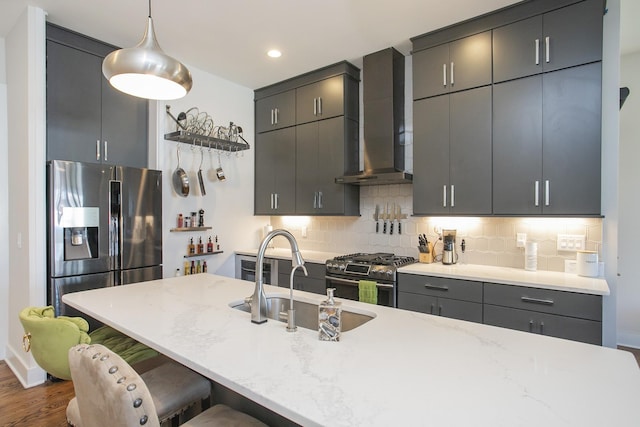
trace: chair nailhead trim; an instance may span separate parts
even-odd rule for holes
[[[105,355],[101,357],[100,360],[103,361],[109,358],[109,355]]]
[[[92,359],[96,359],[102,354],[100,353],[95,353],[92,357]]]
[[[117,380],[117,384],[120,384],[124,382],[125,380],[126,382],[126,377],[122,377]]]
[[[140,407],[142,405],[143,401],[141,398],[136,398],[133,403],[133,407],[136,408]]]
[[[134,384],[130,384],[127,386],[127,390],[130,391],[132,391],[136,389],[136,385]]]
[[[113,374],[118,371],[118,367],[117,366],[114,366],[110,367],[108,372],[111,374]]]
[[[146,424],[148,420],[148,416],[147,415],[143,415],[140,419],[140,425],[144,425]]]

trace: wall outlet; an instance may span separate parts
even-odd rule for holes
[[[525,233],[517,233],[516,240],[516,246],[519,247],[524,247],[526,243],[527,239],[527,234]]]
[[[567,251],[574,252],[585,249],[586,235],[579,235],[557,234],[557,251]]]

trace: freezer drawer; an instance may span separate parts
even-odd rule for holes
[[[118,285],[119,284],[125,285],[145,281],[161,279],[163,274],[162,266],[152,266],[154,267],[138,268],[139,269],[124,270],[118,273],[119,277]]]

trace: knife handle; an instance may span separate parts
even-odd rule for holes
[[[398,234],[402,234],[402,230],[401,223],[402,222],[398,221]]]
[[[385,219],[383,223],[383,233],[386,234],[387,228],[387,220]]]
[[[393,219],[390,223],[390,233],[388,234],[392,235],[393,233],[394,226],[394,222]]]
[[[376,221],[376,233],[379,233],[379,221]]]

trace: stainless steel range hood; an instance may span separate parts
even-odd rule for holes
[[[404,172],[404,81],[405,57],[392,47],[363,57],[363,98],[364,120],[364,140],[363,144],[364,158],[364,170],[355,174],[342,176],[335,179],[336,183],[364,185],[404,184],[412,182],[412,174]]]

